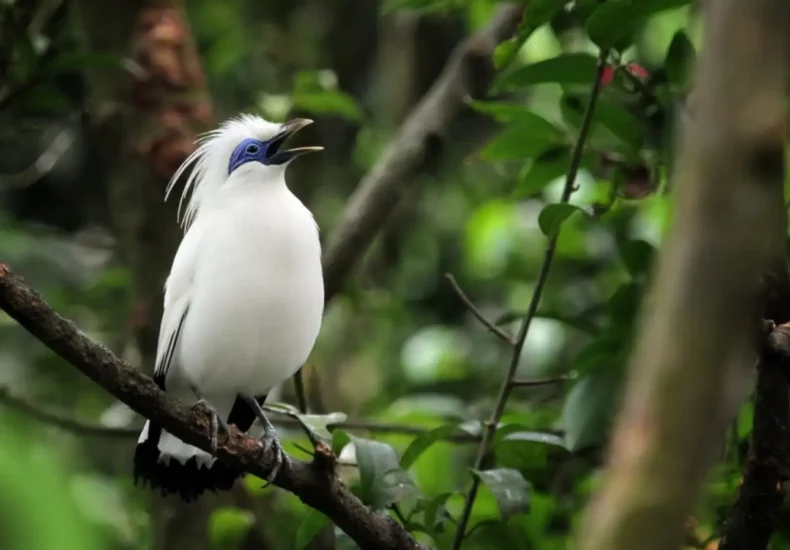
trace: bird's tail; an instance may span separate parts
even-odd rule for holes
[[[206,491],[229,490],[243,473],[228,466],[212,457],[204,451],[185,443],[149,420],[145,424],[137,444],[134,457],[134,476],[135,484],[141,481],[144,487],[147,483],[153,489],[159,489],[163,495],[176,494],[188,502],[195,500]]]

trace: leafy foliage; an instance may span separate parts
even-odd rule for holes
[[[280,409],[329,443],[340,458],[338,472],[366,504],[403,522],[420,540],[442,549],[450,547],[464,505],[464,492],[475,475],[484,487],[473,504],[464,548],[565,548],[594,485],[601,451],[606,446],[655,254],[670,213],[665,184],[673,164],[671,141],[678,106],[688,91],[698,47],[698,32],[684,0],[529,0],[515,35],[497,46],[493,88],[484,97],[467,98],[472,115],[437,139],[441,162],[433,164],[370,253],[360,275],[328,309],[312,361],[317,374],[307,379],[311,401],[343,413],[299,415],[291,405]],[[449,44],[485,25],[499,8],[497,0],[386,0],[361,9],[359,2],[209,0],[185,4],[219,117],[247,110],[281,121],[295,113],[316,118],[315,133],[327,153],[289,172],[290,186],[311,207],[326,237],[358,179],[374,165],[398,123],[424,92],[448,56]],[[167,237],[117,227],[146,217],[129,196],[109,180],[93,152],[106,111],[93,111],[89,89],[115,85],[119,74],[135,69],[124,57],[86,50],[66,18],[38,28],[25,19],[24,2],[0,2],[0,26],[10,50],[0,56],[1,174],[24,171],[51,137],[43,130],[90,113],[91,122],[77,128],[86,138],[28,189],[5,189],[0,221],[0,258],[15,265],[66,317],[134,360],[150,338],[144,326],[161,280],[151,284],[150,296],[138,297],[134,262],[169,262],[171,258],[138,257],[130,242]],[[0,408],[0,522],[14,532],[6,549],[144,548],[161,526],[147,495],[132,487],[128,474],[128,445],[79,439]],[[202,522],[180,533],[166,548],[235,548],[260,529],[272,548],[305,548],[329,527],[329,519],[283,492],[249,476],[227,501],[211,500]],[[137,424],[106,397],[24,336],[9,318],[0,319],[3,365],[0,387],[27,394],[72,415],[126,428]],[[487,466],[469,472],[510,351],[482,327],[444,281],[451,272],[484,315],[510,334],[526,312],[548,238],[558,236],[556,259],[529,333],[517,377],[570,375],[568,382],[512,389]],[[698,533],[714,541],[739,476],[739,447],[751,431],[751,405],[740,411],[738,428],[698,510]],[[559,203],[603,47],[607,65],[570,203]],[[301,456],[309,442],[295,422],[278,427],[290,453]],[[112,258],[100,246],[86,246],[78,229],[100,225],[111,237]],[[129,198],[128,220],[110,220],[105,194]],[[56,222],[65,211],[79,218],[72,228]],[[354,548],[347,536],[335,532],[336,548]],[[282,401],[294,402],[290,385],[283,388]],[[82,203],[103,205],[83,214]]]

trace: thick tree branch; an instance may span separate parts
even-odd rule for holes
[[[624,403],[614,432],[608,465],[599,492],[590,504],[575,546],[581,550],[662,550],[681,547],[685,521],[697,497],[724,430],[745,397],[753,364],[753,337],[760,312],[760,279],[783,252],[786,229],[783,208],[787,68],[790,49],[790,4],[777,0],[719,0],[705,9],[706,40],[695,77],[696,102],[683,136],[673,223],[661,252],[629,370]]]
[[[759,550],[767,548],[776,524],[777,514],[784,498],[784,483],[787,479],[787,471],[784,464],[787,455],[790,418],[790,395],[784,372],[790,372],[790,327],[783,324],[767,335],[762,347],[758,368],[758,377],[755,395],[753,429],[749,453],[741,485],[729,514],[718,550]]]
[[[441,75],[405,121],[376,164],[362,180],[351,197],[341,219],[329,238],[324,261],[325,294],[327,302],[340,290],[353,269],[397,205],[410,189],[409,185],[431,159],[440,145],[440,141],[461,112],[467,108],[467,97],[477,98],[485,94],[495,73],[491,57],[496,46],[515,32],[523,12],[523,5],[506,3],[501,6],[487,26],[468,38],[456,48]]]
[[[80,371],[137,412],[153,420],[181,439],[204,450],[209,451],[209,420],[206,415],[191,410],[162,392],[149,377],[116,356],[103,345],[93,341],[77,329],[73,323],[62,318],[5,266],[0,265],[0,307],[27,330],[60,356],[77,367]],[[417,549],[421,547],[401,525],[387,515],[371,512],[340,480],[330,467],[335,462],[330,449],[319,446],[312,464],[293,459],[293,466],[281,468],[273,484],[293,493],[308,505],[324,513],[364,549]],[[264,479],[273,467],[273,453],[265,452],[261,444],[234,429],[230,435],[221,434],[218,457]]]

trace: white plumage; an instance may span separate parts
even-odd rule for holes
[[[167,189],[170,194],[176,181],[192,166],[182,197],[189,196],[183,221],[186,233],[176,255],[165,288],[164,310],[157,349],[155,379],[169,394],[192,405],[202,397],[221,422],[234,423],[245,432],[262,411],[252,409],[251,397],[261,404],[270,390],[293,375],[307,359],[318,335],[323,312],[324,296],[318,229],[311,213],[285,185],[285,169],[295,156],[321,148],[282,149],[284,140],[311,121],[299,119],[280,125],[249,115],[229,121],[203,138],[199,146],[176,173]],[[189,501],[207,490],[228,489],[239,474],[215,460],[212,456],[147,423],[142,431],[135,456],[135,476],[167,493],[178,493]],[[281,452],[273,431],[263,436]]]

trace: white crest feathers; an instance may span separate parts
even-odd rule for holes
[[[168,199],[177,182],[190,168],[193,168],[184,185],[178,208],[178,220],[185,229],[189,227],[204,201],[210,198],[228,177],[228,165],[232,154],[237,145],[247,138],[256,138],[264,141],[273,138],[280,130],[282,125],[270,122],[258,116],[246,114],[228,120],[221,124],[219,128],[202,134],[196,142],[198,146],[180,166],[166,186],[165,200]],[[189,196],[185,211],[182,216],[182,205],[188,194]]]

